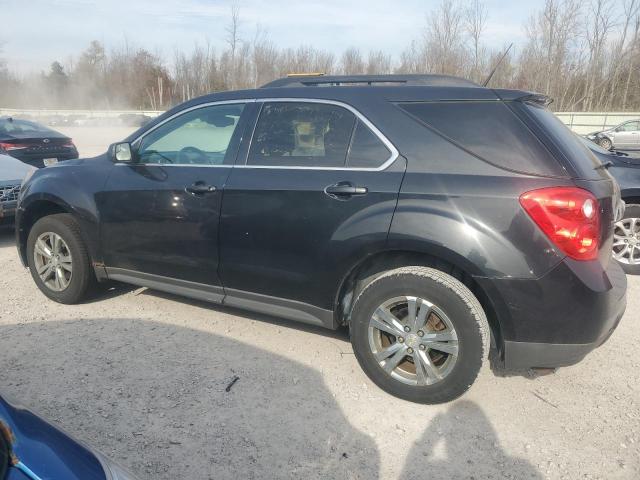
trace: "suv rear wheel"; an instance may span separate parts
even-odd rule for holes
[[[29,234],[27,242],[27,255],[30,272],[39,289],[49,298],[59,303],[70,304],[78,303],[85,298],[89,290],[95,284],[95,276],[92,270],[89,254],[81,237],[78,224],[70,214],[57,214],[41,218],[35,223]]]
[[[640,274],[640,205],[626,205],[623,219],[615,223],[614,229],[613,256],[627,274]]]
[[[383,273],[366,286],[357,297],[352,310],[350,332],[355,355],[366,374],[381,388],[391,394],[411,401],[430,404],[446,402],[457,398],[469,388],[476,378],[484,360],[488,356],[489,330],[487,319],[477,299],[465,285],[451,276],[435,269],[424,267],[404,267]]]

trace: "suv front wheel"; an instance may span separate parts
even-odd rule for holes
[[[389,393],[410,401],[431,404],[447,402],[461,396],[475,380],[484,360],[488,356],[489,328],[485,314],[477,299],[467,287],[452,276],[431,268],[414,266],[396,269],[382,274],[366,286],[357,297],[351,314],[350,333],[355,355],[363,369],[373,382]]]
[[[92,269],[89,254],[80,233],[79,225],[70,214],[56,214],[41,218],[33,225],[27,240],[27,256],[29,268],[32,276],[39,289],[48,297],[57,302],[65,304],[74,304],[83,300],[95,282],[95,276]]]

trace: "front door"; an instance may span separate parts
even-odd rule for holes
[[[221,276],[230,304],[235,296],[249,302],[264,302],[309,313],[307,321],[314,323],[331,321],[330,313],[341,278],[350,263],[385,245],[406,162],[374,126],[350,108],[330,102],[306,101],[268,101],[262,105],[245,163],[234,168],[227,183],[222,211],[220,234]],[[286,310],[280,309],[277,314],[286,316]],[[289,304],[276,299],[288,299]]]
[[[146,283],[176,280],[177,292],[180,287],[198,288],[198,284],[213,286],[223,293],[217,273],[218,263],[218,228],[223,189],[236,157],[243,127],[245,103],[215,104],[187,110],[146,133],[133,143],[134,164],[115,164],[103,193],[98,198],[101,217],[101,244],[105,265],[111,277],[121,279],[144,274]]]
[[[631,121],[623,124],[615,130],[614,145],[615,147],[621,149],[632,149],[640,147],[640,131],[639,122],[635,121]]]

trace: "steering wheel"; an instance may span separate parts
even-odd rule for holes
[[[177,159],[176,163],[181,164],[197,164],[208,163],[208,159],[204,151],[192,146],[188,146],[183,148],[178,152]]]

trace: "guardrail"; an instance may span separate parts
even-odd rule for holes
[[[584,134],[613,127],[628,120],[640,119],[640,113],[636,112],[557,112],[556,114],[562,122],[577,133]]]
[[[71,123],[77,125],[97,125],[101,123],[122,122],[124,117],[138,116],[155,117],[159,115],[164,111],[144,110],[78,110],[56,109],[12,109],[0,108],[0,116],[13,116],[19,118],[27,118],[53,125],[64,123]],[[627,120],[640,119],[640,112],[555,112],[560,120],[577,133],[584,134],[615,126]]]

